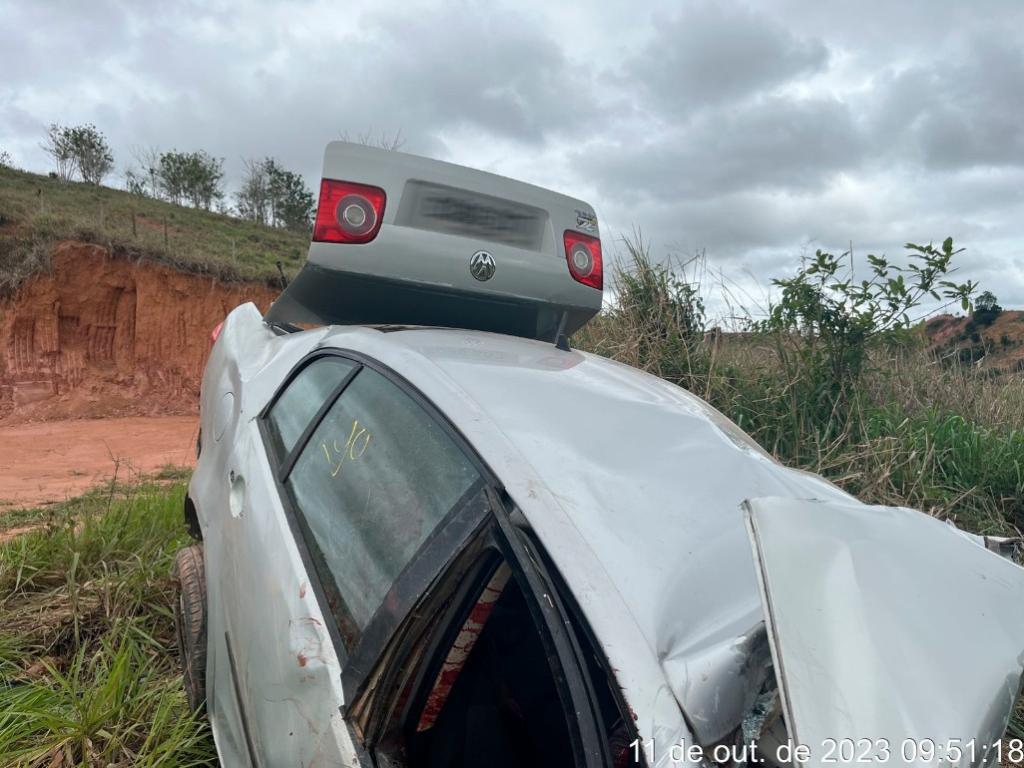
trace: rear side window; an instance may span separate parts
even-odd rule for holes
[[[311,537],[320,576],[336,614],[347,646],[351,649],[397,577],[439,522],[480,481],[480,473],[439,423],[399,387],[372,369],[362,368],[315,429],[284,484]]]
[[[314,416],[348,374],[358,365],[350,360],[334,356],[316,358],[297,374],[271,408],[266,420],[272,449],[279,462],[283,463]]]

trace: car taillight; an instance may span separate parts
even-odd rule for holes
[[[571,275],[576,281],[599,290],[603,289],[603,270],[601,244],[598,238],[570,230],[564,232],[564,243],[566,258]]]
[[[322,179],[320,193],[312,240],[316,242],[359,244],[372,241],[378,233],[381,225],[386,201],[385,190],[371,186],[329,179]]]
[[[210,335],[211,343],[215,343],[219,337],[221,333],[224,323],[224,321],[220,321],[212,330]]]

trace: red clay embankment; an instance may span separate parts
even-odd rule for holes
[[[236,305],[252,300],[264,311],[278,292],[260,283],[224,284],[208,277],[180,272],[160,264],[114,257],[101,246],[68,241],[54,247],[50,269],[27,280],[12,297],[0,301],[0,513],[7,509],[45,504],[76,495],[116,473],[124,480],[130,473],[151,472],[167,464],[190,465],[194,459],[199,388],[212,330]]]
[[[101,246],[63,241],[52,252],[51,269],[30,279],[10,298],[0,304],[0,425],[67,419],[196,414],[203,365],[209,348],[211,331],[234,306],[252,300],[264,311],[278,292],[260,283],[225,284],[208,277],[180,272],[160,264],[116,258]]]

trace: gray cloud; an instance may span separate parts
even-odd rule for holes
[[[1024,305],[1024,111],[1024,50],[1019,43],[1024,5],[1007,0],[834,3],[652,0],[651,6],[620,0],[557,7],[542,0],[382,3],[365,0],[261,0],[246,3],[169,0],[143,8],[123,2],[0,0],[0,147],[32,171],[49,169],[38,145],[47,122],[94,122],[108,134],[121,167],[131,161],[131,147],[202,148],[224,158],[231,183],[239,177],[242,157],[274,155],[316,185],[323,145],[343,133],[402,132],[408,150],[506,174],[587,198],[597,207],[606,239],[640,225],[659,251],[706,249],[712,264],[753,284],[791,269],[802,249],[820,247],[897,252],[904,241],[953,236],[967,247],[964,275],[990,281],[1004,305]]]
[[[1015,30],[1001,35],[990,34],[973,36],[963,43],[955,56],[940,54],[927,63],[917,64],[895,75],[883,77],[878,85],[878,97],[873,109],[876,115],[876,140],[880,147],[895,146],[899,158],[942,170],[978,166],[1024,165],[1024,113],[1024,52]]]
[[[832,99],[799,99],[774,97],[726,110],[708,111],[679,128],[644,142],[624,142],[593,147],[578,155],[579,172],[599,172],[610,188],[645,193],[653,197],[714,198],[741,190],[771,189],[805,191],[819,190],[839,171],[855,168],[862,160],[865,145],[847,106]]]
[[[828,49],[819,41],[798,38],[770,17],[742,6],[707,2],[685,6],[678,15],[657,18],[655,31],[639,53],[624,68],[624,82],[644,93],[652,112],[684,116],[707,105],[729,102],[776,87],[802,75],[818,72],[828,63]]]

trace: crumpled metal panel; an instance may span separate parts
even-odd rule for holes
[[[744,504],[767,614],[772,649],[791,738],[812,751],[806,767],[824,764],[831,740],[886,740],[891,750],[890,763],[916,765],[964,765],[989,763],[995,753],[982,760],[985,748],[1000,738],[1020,689],[1024,654],[1024,569],[985,548],[984,541],[911,509],[777,498],[754,499]],[[925,739],[935,745],[935,759],[927,760]]]
[[[763,679],[767,648],[754,642],[764,620],[740,504],[745,498],[770,495],[812,496],[849,502],[851,498],[821,478],[781,467],[724,416],[693,395],[658,378],[591,354],[559,351],[551,344],[469,331],[418,329],[371,336],[337,328],[324,343],[363,348],[414,381],[459,427],[501,479],[564,576],[604,648],[639,717],[641,734],[656,734],[659,728],[646,718],[665,704],[664,685],[693,728],[686,741],[711,744],[738,728]],[[748,650],[756,652],[754,662],[744,658]],[[663,732],[676,733],[672,723]]]

